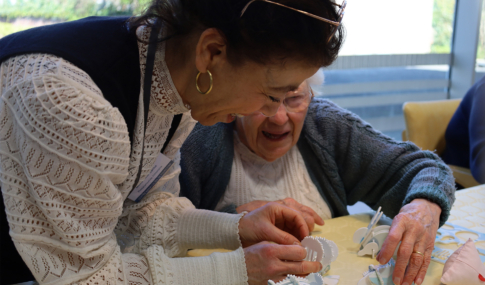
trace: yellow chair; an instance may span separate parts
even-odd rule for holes
[[[455,100],[446,100],[422,102],[408,102],[404,103],[403,108],[406,128],[402,134],[403,141],[410,141],[414,143],[423,150],[435,151],[438,155],[442,154],[445,148],[445,135],[446,129],[453,115],[462,100],[460,98]],[[475,186],[480,184],[473,178],[469,169],[453,165],[449,165],[453,172],[456,182],[466,188]]]

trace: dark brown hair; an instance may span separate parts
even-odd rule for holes
[[[130,19],[130,27],[134,29],[147,23],[149,19],[159,18],[169,31],[168,38],[187,35],[196,29],[215,28],[222,32],[226,39],[229,60],[234,64],[239,64],[247,60],[263,64],[283,62],[289,59],[303,62],[312,66],[328,66],[334,61],[343,42],[344,35],[343,26],[339,27],[337,32],[329,43],[326,42],[334,26],[286,8],[262,1],[256,1],[250,5],[242,18],[240,17],[241,11],[250,0],[153,0],[143,15]],[[332,20],[337,20],[337,7],[329,0],[275,0],[280,3],[298,9]]]

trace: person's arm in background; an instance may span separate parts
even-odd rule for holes
[[[422,151],[411,143],[393,141],[374,129],[355,115],[327,101],[317,99],[310,107],[305,124],[306,136],[320,161],[326,161],[324,167],[328,176],[326,180],[328,184],[324,186],[336,189],[344,203],[351,205],[358,201],[362,201],[375,209],[381,205],[384,213],[394,219],[389,236],[378,259],[381,263],[387,262],[394,252],[398,241],[402,241],[393,278],[396,284],[415,281],[418,285],[422,282],[430,260],[437,229],[447,220],[454,198],[454,180],[451,171],[436,154],[428,151]],[[404,271],[409,261],[413,262],[404,277]],[[413,251],[423,252],[425,256],[413,254]]]
[[[468,124],[469,133],[470,155],[470,169],[474,178],[481,184],[485,184],[485,77],[473,88],[475,88],[473,97],[470,108],[469,125]]]

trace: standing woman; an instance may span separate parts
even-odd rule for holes
[[[292,244],[309,233],[301,214],[275,203],[248,214],[234,215],[198,210],[185,198],[178,198],[179,150],[197,120],[204,125],[233,121],[236,115],[258,112],[270,117],[276,113],[287,92],[296,88],[321,67],[329,65],[336,58],[343,37],[340,25],[342,9],[330,0],[280,0],[276,2],[264,0],[161,0],[152,2],[145,15],[134,19],[92,17],[73,22],[38,28],[3,38],[0,43],[0,179],[4,207],[2,222],[8,221],[9,233],[16,249],[8,259],[2,258],[2,273],[3,283],[19,282],[11,261],[17,251],[37,281],[42,284],[266,284],[268,279],[280,280],[287,274],[304,274],[320,270],[318,262],[285,262],[285,260],[301,260],[305,255],[304,249]],[[224,247],[236,251],[200,258],[172,258],[184,255],[188,248]],[[271,244],[262,241],[272,241],[283,245]]]

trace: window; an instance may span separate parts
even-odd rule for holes
[[[451,42],[453,30],[456,0],[353,0],[348,3],[343,21],[346,28],[347,36],[339,57],[333,65],[323,69],[325,76],[325,84],[314,89],[317,93],[354,112],[379,130],[396,139],[400,139],[404,124],[402,104],[408,101],[442,100],[449,98],[449,74],[451,59]],[[68,20],[73,20],[92,15],[131,15],[140,13],[150,0],[0,0],[0,37],[35,26],[55,23]],[[483,8],[478,47],[475,80],[485,76],[485,8]]]
[[[0,38],[9,34],[30,28],[55,23],[83,18],[89,16],[105,16],[132,15],[140,13],[150,0],[0,0]]]
[[[477,56],[476,70],[475,81],[481,80],[480,79],[485,76],[485,0],[482,7],[482,9],[480,26],[479,39],[478,41]]]
[[[349,2],[343,22],[347,31],[347,36],[339,58],[332,66],[323,69],[326,83],[320,88],[316,88],[322,96],[355,113],[368,122],[375,128],[396,139],[401,140],[401,133],[405,126],[402,110],[403,103],[407,101],[423,101],[447,99],[448,75],[455,0],[360,0]]]

